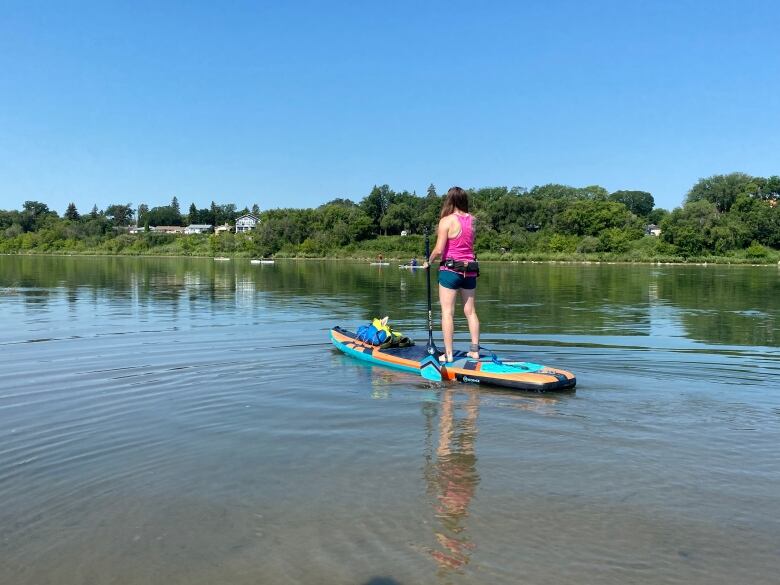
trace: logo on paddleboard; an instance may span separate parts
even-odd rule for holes
[[[468,383],[474,383],[479,384],[480,380],[478,379],[469,377],[464,375],[463,377],[462,375],[462,381]]]

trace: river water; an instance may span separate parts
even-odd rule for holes
[[[780,572],[780,269],[773,267],[502,264],[484,266],[476,303],[483,326],[483,342],[508,358],[532,360],[575,372],[577,391],[556,395],[537,395],[455,384],[432,384],[419,377],[355,362],[326,344],[331,325],[353,328],[374,316],[389,315],[396,329],[419,340],[425,338],[425,273],[353,262],[287,261],[255,266],[247,260],[124,258],[0,257],[0,583],[12,585],[155,584],[550,584],[778,584]],[[456,346],[466,347],[465,320],[458,318]]]

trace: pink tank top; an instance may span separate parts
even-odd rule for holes
[[[473,247],[474,241],[473,216],[469,214],[464,215],[454,214],[461,226],[460,234],[454,238],[448,238],[443,249],[441,258],[443,263],[447,259],[451,258],[457,261],[473,261],[475,258]],[[476,273],[467,273],[466,276],[471,276],[476,275]],[[450,270],[442,266],[440,270]]]

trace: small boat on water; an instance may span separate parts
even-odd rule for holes
[[[253,259],[249,261],[252,264],[274,264],[276,260],[270,259]]]
[[[231,259],[228,257],[214,257],[214,260],[217,261],[228,261]]]
[[[371,261],[370,266],[389,266],[390,263],[388,262],[372,262]]]

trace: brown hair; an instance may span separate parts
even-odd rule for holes
[[[462,188],[455,186],[448,190],[441,210],[440,219],[451,214],[457,210],[468,213],[469,209],[468,195]]]

